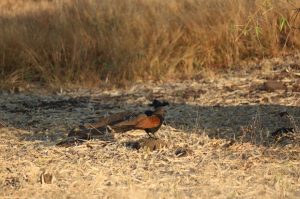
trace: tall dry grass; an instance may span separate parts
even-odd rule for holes
[[[64,84],[68,83],[91,84],[96,85],[102,81],[106,81],[119,84],[127,80],[141,80],[171,78],[193,75],[205,67],[231,66],[241,60],[252,58],[274,56],[299,49],[300,45],[299,30],[292,26],[300,27],[300,17],[296,17],[295,8],[300,7],[300,3],[296,1],[276,0],[172,0],[165,1],[157,0],[25,0],[2,0],[0,4],[0,76],[2,84],[17,84],[27,82],[38,82],[46,84]]]

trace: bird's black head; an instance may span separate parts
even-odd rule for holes
[[[159,108],[156,108],[154,112],[151,114],[159,116],[162,118],[166,115],[167,111],[162,107],[157,107]]]
[[[151,104],[148,105],[151,106],[155,108],[156,110],[156,108],[166,106],[170,104],[166,101],[160,101],[156,99],[154,99]]]

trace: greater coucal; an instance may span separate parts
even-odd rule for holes
[[[137,129],[144,130],[150,136],[148,137],[153,137],[154,133],[159,129],[164,121],[164,117],[166,112],[164,108],[162,107],[157,107],[153,112],[149,112],[137,115],[137,116],[132,118],[128,120],[123,121],[110,126],[113,130],[117,131],[124,132]]]
[[[127,120],[131,118],[137,117],[138,114],[136,113],[130,112],[129,111],[125,112],[115,113],[108,116],[106,116],[99,118],[97,122],[95,123],[86,124],[82,127],[87,129],[92,128],[100,128],[104,127],[108,125],[113,125],[123,121]]]
[[[155,135],[154,134],[161,126],[164,120],[165,110],[163,107],[170,104],[167,102],[161,102],[157,100],[153,100],[153,102],[148,105],[154,107],[154,111],[150,110],[146,110],[144,113],[140,113],[126,112],[116,113],[106,117],[101,117],[96,123],[90,124],[85,124],[80,131],[71,131],[68,136],[81,135],[82,138],[84,134],[88,133],[91,135],[97,134],[101,132],[109,127],[117,132],[124,132],[136,129],[140,129],[145,130],[147,134],[152,138],[151,134]],[[87,135],[83,137],[88,137]]]
[[[156,100],[152,100],[154,101],[150,104],[148,105],[154,107],[155,110],[154,111],[150,110],[146,110],[144,113],[148,116],[151,116],[157,108],[162,107],[169,105],[169,103],[165,101],[161,102],[161,101],[154,99]]]
[[[161,102],[161,101],[154,99],[151,104],[147,104],[150,106],[154,107],[154,111],[150,110],[143,111],[145,112],[143,113],[139,113],[129,112],[129,111],[112,114],[108,116],[100,117],[96,123],[86,124],[83,126],[81,127],[89,129],[90,128],[100,128],[108,126],[106,125],[112,126],[121,122],[131,120],[131,119],[143,117],[145,115],[149,116],[153,115],[153,114],[157,108],[162,107],[169,105],[169,103],[165,101]]]

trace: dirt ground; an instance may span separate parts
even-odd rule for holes
[[[191,80],[162,83],[152,82],[139,84],[127,89],[102,90],[98,89],[74,89],[51,92],[39,90],[19,92],[2,91],[0,95],[0,198],[7,198],[300,198],[300,138],[299,134],[300,118],[300,64],[299,56],[291,61],[282,59],[266,60],[248,70],[233,71],[220,75],[206,73]],[[148,108],[147,104],[153,99],[162,99],[170,102],[165,123],[156,135],[164,142],[165,146],[153,151],[147,147],[136,150],[127,147],[125,143],[147,137],[144,132],[138,131],[113,135],[110,140],[94,139],[73,147],[57,147],[57,143],[65,138],[69,130],[81,124],[95,121],[101,116],[126,110],[141,112]],[[282,129],[277,135],[271,135],[278,129]],[[288,133],[287,128],[293,128]]]

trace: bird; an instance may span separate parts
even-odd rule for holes
[[[89,137],[94,134],[98,134],[103,131],[108,129],[117,132],[121,132],[123,133],[132,130],[138,129],[145,130],[149,137],[154,138],[154,133],[160,128],[164,121],[164,117],[166,113],[164,107],[170,104],[165,101],[162,102],[158,100],[153,100],[151,104],[147,104],[155,109],[153,110],[147,110],[141,113],[129,112],[129,111],[117,113],[113,114],[109,116],[99,118],[97,122],[91,124],[87,124],[80,126],[81,130],[79,131],[70,131],[68,137],[76,135],[81,135],[85,134],[89,131],[89,136],[80,136],[83,137]]]
[[[98,128],[102,128],[108,125],[113,125],[123,121],[137,116],[137,114],[133,112],[127,111],[125,112],[121,112],[112,114],[108,116],[104,116],[99,118],[97,122],[93,123],[89,123],[85,124],[82,126],[79,127],[84,128],[88,129],[91,128],[97,129]]]
[[[108,116],[100,117],[96,123],[90,123],[80,126],[82,128],[88,128],[86,129],[93,128],[102,128],[108,125],[112,126],[121,122],[124,121],[130,120],[134,118],[139,118],[145,115],[149,116],[153,115],[154,112],[157,108],[162,107],[169,105],[169,103],[165,101],[162,102],[156,99],[152,101],[153,102],[147,105],[153,107],[154,107],[154,111],[150,110],[147,110],[142,113],[131,112],[129,111],[121,112],[112,114]]]
[[[148,104],[148,106],[150,106],[154,107],[155,110],[160,107],[168,106],[169,104],[169,103],[165,101],[161,102],[161,101],[154,99],[156,100],[153,100],[151,104]],[[144,112],[147,116],[151,116],[152,115],[154,111],[150,110],[147,110]]]
[[[110,126],[113,130],[121,132],[124,132],[132,130],[143,130],[147,133],[150,138],[155,138],[155,132],[159,130],[162,125],[164,121],[164,117],[166,113],[166,110],[162,107],[158,107],[152,112],[148,111],[147,113],[143,113],[138,115],[135,117],[128,120],[123,121]]]
[[[169,105],[170,104],[166,101],[162,101],[162,102],[158,100],[154,99],[151,104],[148,104],[148,106],[151,106],[155,108],[161,107]]]

